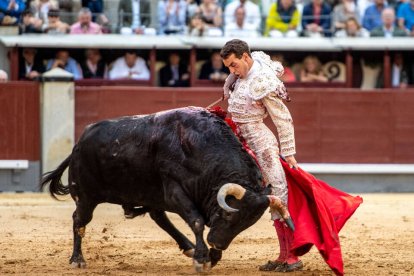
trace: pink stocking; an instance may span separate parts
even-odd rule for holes
[[[274,227],[275,227],[279,242],[280,250],[279,256],[276,260],[277,262],[281,262],[282,263],[286,262],[288,255],[286,242],[285,231],[286,226],[284,225],[285,224],[277,219],[274,222]]]

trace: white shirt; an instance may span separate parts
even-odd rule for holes
[[[149,80],[150,76],[150,73],[145,62],[141,57],[137,57],[135,64],[132,68],[128,67],[125,61],[125,57],[119,57],[113,64],[112,68],[109,73],[109,79],[123,79],[128,78],[138,80]]]
[[[255,4],[250,1],[246,1],[244,4],[245,12],[245,24],[251,24],[254,26],[255,30],[260,30],[261,22],[261,16],[259,6]],[[226,25],[230,24],[231,22],[235,23],[235,12],[236,10],[240,5],[241,4],[239,0],[237,0],[230,3],[225,6],[224,14],[225,24]]]
[[[400,83],[401,73],[401,68],[398,66],[394,64],[393,63],[392,70],[392,87],[399,87]]]
[[[141,26],[140,13],[140,0],[131,0],[132,2],[132,22],[131,29],[135,30],[137,28]]]
[[[258,37],[260,36],[258,32],[257,31],[256,26],[252,24],[244,22],[244,23],[241,29],[235,22],[231,22],[231,23],[225,25],[225,36],[230,37]]]

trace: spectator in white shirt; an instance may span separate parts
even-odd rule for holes
[[[124,55],[115,60],[109,73],[109,79],[126,79],[145,80],[149,80],[150,76],[149,70],[144,59],[138,56],[137,52],[134,50],[128,50]]]
[[[234,15],[236,10],[239,6],[243,6],[246,14],[245,13],[245,18],[246,24],[248,24],[254,26],[255,30],[259,32],[261,25],[261,15],[260,11],[259,6],[255,4],[249,0],[236,0],[226,5],[225,8],[224,13],[225,25],[229,25],[231,22],[235,23],[236,19]]]
[[[244,6],[240,6],[236,8],[234,16],[235,20],[234,22],[226,23],[225,28],[225,36],[230,37],[259,37],[259,34],[255,25],[251,23],[246,20],[246,9]]]

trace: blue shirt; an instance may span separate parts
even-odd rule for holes
[[[404,19],[404,23],[406,28],[411,31],[414,24],[414,10],[411,6],[410,2],[406,2],[406,3],[401,4],[399,8],[398,7],[397,17],[398,19],[402,18]]]
[[[383,9],[379,10],[375,4],[372,5],[366,8],[365,13],[363,19],[362,26],[369,31],[373,30],[375,28],[383,25],[381,17],[382,10],[388,6],[384,5]]]
[[[80,70],[80,68],[76,61],[72,58],[69,57],[69,58],[65,67],[64,70],[73,74],[74,79],[77,80],[82,79],[82,74]],[[47,66],[47,70],[53,69],[52,68],[53,64],[55,60],[56,59],[51,59],[50,61],[49,59]]]

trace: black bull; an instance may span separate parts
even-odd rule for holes
[[[183,108],[142,116],[134,116],[102,121],[88,126],[73,149],[71,155],[55,170],[44,175],[41,184],[41,189],[50,182],[49,189],[52,196],[70,194],[76,203],[76,209],[73,214],[74,248],[70,262],[73,266],[82,267],[86,265],[81,249],[81,244],[85,231],[85,226],[91,221],[93,212],[97,205],[105,202],[127,206],[135,206],[134,210],[140,214],[149,213],[151,218],[174,239],[187,256],[193,257],[196,270],[209,269],[210,265],[215,265],[221,258],[221,253],[239,233],[254,224],[269,206],[278,209],[285,219],[289,219],[287,210],[276,197],[266,195],[268,189],[263,189],[261,173],[252,157],[246,152],[233,132],[221,118],[201,108]],[[189,225],[195,236],[195,245],[190,241],[171,223],[166,215],[166,211],[176,213]],[[68,186],[64,186],[60,180],[63,173],[69,166],[69,177]],[[205,225],[210,228],[207,240],[211,247],[210,251],[202,238]]]

